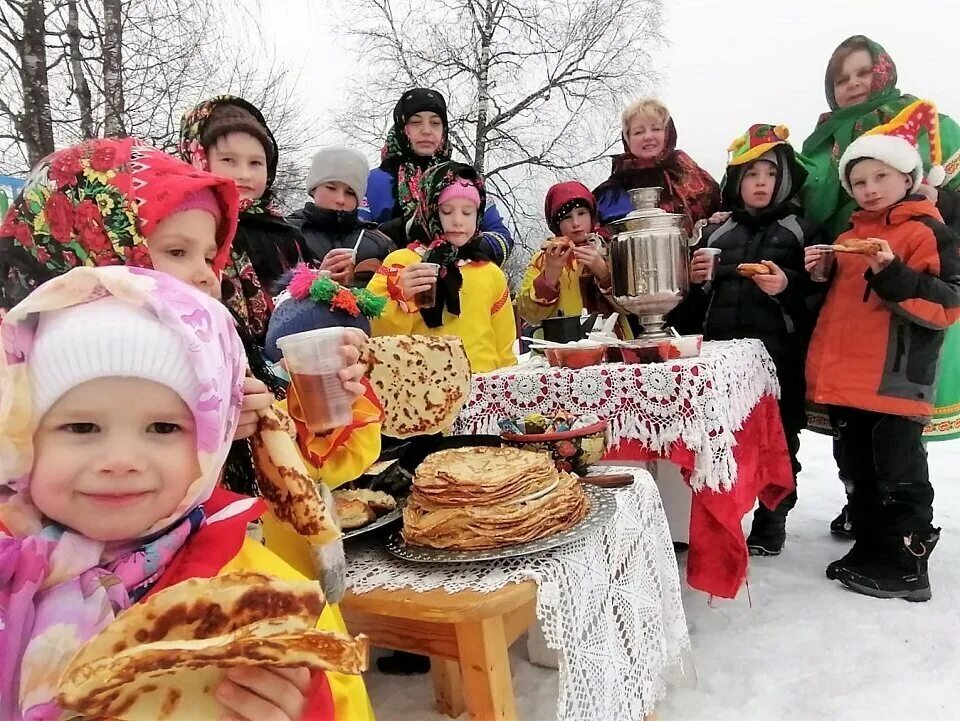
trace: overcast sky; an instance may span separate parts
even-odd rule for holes
[[[678,127],[679,147],[719,178],[726,161],[726,146],[753,122],[787,123],[797,147],[812,130],[819,114],[827,109],[822,80],[829,55],[839,42],[853,34],[864,33],[884,45],[897,63],[901,91],[934,100],[943,112],[960,119],[960,72],[953,35],[960,27],[960,3],[956,0],[784,0],[768,3],[744,0],[664,0],[667,17],[665,32],[669,44],[657,54],[657,69],[664,78],[657,92],[669,106]],[[352,41],[327,11],[333,0],[271,0],[264,2],[261,20],[267,43],[282,61],[300,72],[299,87],[309,114],[316,119],[321,140],[329,143],[340,139],[330,126],[350,84],[357,60],[351,51]],[[429,12],[430,0],[424,0],[424,12]]]

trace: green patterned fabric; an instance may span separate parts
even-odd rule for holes
[[[857,207],[855,201],[844,192],[839,179],[839,159],[850,143],[865,132],[892,119],[906,106],[918,99],[914,96],[904,95],[896,88],[897,72],[893,60],[879,44],[869,40],[870,51],[874,61],[873,76],[873,89],[870,96],[865,102],[846,108],[837,108],[833,92],[833,80],[829,77],[825,80],[827,100],[832,110],[821,117],[817,127],[804,143],[802,148],[809,176],[803,192],[803,204],[806,217],[824,226],[827,233],[835,237],[848,228],[850,215]],[[947,178],[942,187],[960,190],[960,126],[950,117],[940,114],[941,145]],[[929,146],[926,132],[922,130],[919,140],[925,170],[929,170]]]

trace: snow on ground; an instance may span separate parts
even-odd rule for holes
[[[929,445],[931,477],[936,491],[935,523],[943,527],[943,537],[931,560],[932,601],[920,604],[862,597],[825,578],[824,567],[847,551],[847,544],[831,538],[826,527],[844,501],[828,438],[804,432],[801,451],[800,501],[788,520],[788,542],[781,557],[751,559],[748,596],[744,590],[735,601],[716,599],[710,604],[703,594],[686,588],[684,601],[693,647],[696,676],[671,691],[657,711],[658,721],[813,719],[881,721],[887,719],[954,719],[960,717],[960,642],[960,534],[952,533],[960,524],[960,441]],[[387,677],[373,670],[366,680],[379,721],[438,721],[448,718],[435,711],[430,677]],[[520,721],[551,721],[556,717],[557,673],[527,664],[525,645],[517,642],[511,652]]]

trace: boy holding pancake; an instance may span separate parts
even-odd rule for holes
[[[926,129],[933,157],[930,182],[942,181],[936,111],[930,103],[917,100],[888,123],[867,132],[849,145],[839,162],[840,182],[861,208],[852,215],[852,228],[840,236],[834,249],[807,248],[804,265],[812,271],[832,249],[835,257],[826,299],[811,341],[806,371],[809,399],[828,406],[835,437],[834,453],[848,493],[848,509],[856,541],[850,553],[826,567],[826,575],[861,594],[926,602],[931,596],[927,561],[940,536],[932,524],[933,491],[920,435],[933,409],[939,357],[946,329],[960,318],[960,240],[943,222],[937,207],[919,192],[924,167],[916,147],[918,131]]]

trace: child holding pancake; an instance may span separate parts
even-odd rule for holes
[[[932,153],[931,183],[942,180],[936,110],[928,101],[915,101],[892,120],[861,135],[846,148],[839,162],[840,183],[861,208],[851,216],[852,228],[839,237],[835,249],[807,248],[805,266],[813,272],[834,257],[825,303],[811,341],[806,370],[809,400],[827,405],[834,432],[834,454],[848,493],[848,511],[856,542],[848,554],[827,566],[826,576],[864,595],[920,601],[931,599],[927,560],[939,539],[939,529],[933,526],[933,490],[921,438],[925,422],[933,411],[939,358],[946,330],[960,319],[960,238],[945,225],[934,203],[918,192],[923,178],[923,163],[916,146],[919,129],[926,129]],[[858,252],[835,252],[850,246]]]
[[[6,315],[0,328],[5,352],[0,359],[0,397],[7,400],[0,415],[0,436],[6,444],[0,460],[0,719],[59,718],[56,681],[75,652],[131,604],[185,579],[247,570],[287,579],[303,578],[270,551],[246,536],[247,524],[264,513],[263,501],[238,496],[217,486],[240,417],[245,367],[243,349],[230,313],[218,301],[162,272],[114,266],[76,269],[39,287]],[[372,714],[361,678],[296,669],[255,667],[229,671],[227,679],[211,691],[229,716],[239,719],[372,719]],[[345,631],[337,609],[327,604],[318,626]],[[329,523],[325,531],[334,538],[338,529]]]

